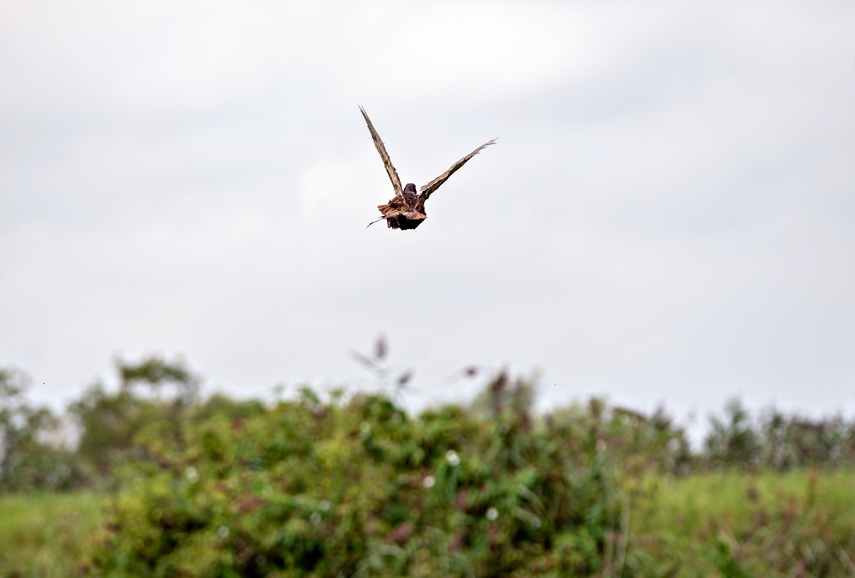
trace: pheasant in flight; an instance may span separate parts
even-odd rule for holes
[[[425,203],[433,192],[441,186],[449,177],[483,149],[495,143],[496,139],[490,140],[456,162],[445,172],[427,184],[421,187],[421,193],[417,195],[415,183],[407,183],[402,189],[400,179],[395,168],[392,163],[383,143],[364,109],[360,106],[360,110],[367,124],[376,148],[380,155],[387,173],[395,191],[395,196],[386,204],[377,206],[383,216],[369,224],[369,226],[381,220],[386,220],[388,227],[396,229],[416,229],[427,217],[425,210]]]

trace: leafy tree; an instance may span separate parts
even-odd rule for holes
[[[173,401],[178,404],[188,405],[197,402],[200,382],[199,377],[189,370],[181,359],[170,362],[155,356],[148,356],[138,363],[130,364],[118,358],[115,361],[120,380],[122,390],[130,390],[140,386],[147,388],[151,393],[160,399],[169,385],[173,388]]]
[[[714,415],[710,416],[710,430],[704,439],[704,458],[709,465],[749,468],[755,468],[760,464],[762,445],[762,441],[753,424],[749,413],[740,400],[732,399],[726,404],[723,418]]]
[[[841,416],[817,419],[800,416],[788,416],[775,409],[766,409],[760,417],[758,428],[758,434],[762,443],[762,454],[763,465],[778,471],[784,471],[797,467],[833,466],[851,464],[855,455],[855,424],[846,422]]]
[[[198,398],[199,379],[179,360],[168,362],[156,356],[150,356],[135,364],[118,359],[115,363],[120,380],[119,390],[114,393],[109,393],[101,383],[95,383],[86,390],[81,398],[69,407],[81,430],[78,452],[83,460],[94,467],[100,476],[106,478],[118,464],[143,457],[136,437],[144,428],[153,424],[164,424],[167,429],[175,429],[179,420],[189,415]]]
[[[25,392],[31,385],[27,375],[13,368],[0,368],[0,489],[8,491],[25,491],[41,489],[60,490],[76,487],[83,482],[84,473],[70,451],[50,441],[51,434],[57,431],[61,424],[59,418],[46,407],[34,407],[25,400]]]

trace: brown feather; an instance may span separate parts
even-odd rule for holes
[[[393,197],[387,204],[378,206],[378,208],[383,215],[382,219],[385,219],[389,228],[401,229],[403,230],[414,229],[420,225],[422,221],[428,217],[415,206],[407,202],[406,197]]]
[[[422,187],[419,197],[420,204],[422,207],[432,193],[442,185],[449,177],[483,149],[495,143],[497,139],[493,139],[480,146],[470,153],[456,162],[445,172],[441,175]]]
[[[392,163],[388,153],[383,143],[364,109],[360,105],[359,108],[366,122],[377,150],[380,155],[387,173],[394,188],[396,197],[403,197],[403,190],[400,179],[395,168]]]

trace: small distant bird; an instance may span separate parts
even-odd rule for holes
[[[368,225],[369,226],[381,220],[386,220],[388,227],[396,229],[416,229],[427,217],[425,210],[425,203],[433,192],[441,186],[449,177],[483,149],[495,143],[496,139],[490,140],[456,162],[445,172],[427,184],[421,187],[421,193],[417,195],[415,183],[408,183],[402,189],[400,179],[395,168],[392,163],[383,143],[364,109],[360,106],[360,110],[367,124],[376,148],[380,155],[387,173],[395,191],[395,196],[386,204],[377,206],[383,216]]]

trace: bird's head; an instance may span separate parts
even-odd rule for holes
[[[416,187],[414,183],[407,183],[404,188],[404,192],[407,192],[416,193]]]

